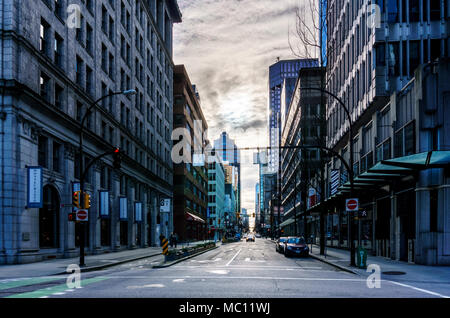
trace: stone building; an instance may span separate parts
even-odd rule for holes
[[[168,234],[173,227],[170,214],[159,215],[159,204],[161,198],[172,198],[172,180],[173,168],[170,160],[173,94],[172,27],[182,19],[176,0],[72,0],[42,0],[28,1],[2,0],[0,9],[1,33],[1,71],[0,128],[2,137],[0,145],[0,263],[23,263],[55,258],[77,256],[80,239],[80,224],[68,221],[68,215],[72,210],[72,193],[79,185],[80,172],[79,155],[80,122],[89,107],[102,96],[132,89],[136,91],[135,96],[120,94],[104,99],[87,116],[84,137],[84,155],[87,161],[118,146],[123,154],[121,170],[113,169],[111,156],[104,157],[89,169],[86,181],[86,190],[91,196],[92,201],[86,228],[86,253],[93,254],[159,244],[159,233]],[[35,208],[28,201],[30,180],[26,177],[28,167],[42,167],[42,199]]]

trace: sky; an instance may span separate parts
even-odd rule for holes
[[[183,22],[174,26],[174,64],[184,64],[192,83],[196,85],[201,98],[201,106],[209,127],[207,136],[211,142],[219,137],[222,132],[226,131],[239,147],[268,146],[268,70],[270,65],[276,63],[277,59],[296,59],[289,46],[288,33],[295,28],[295,9],[300,0],[177,0],[183,16]],[[259,181],[258,166],[252,164],[253,153],[249,151],[240,153],[243,159],[241,165],[241,207],[247,209],[250,214],[255,211],[255,185]]]

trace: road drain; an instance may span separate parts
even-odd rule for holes
[[[403,275],[407,274],[405,272],[397,271],[385,271],[387,272],[382,272],[382,274],[387,275]]]

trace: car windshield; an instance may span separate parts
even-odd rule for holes
[[[305,242],[304,238],[289,238],[288,241],[288,243],[295,244],[305,244]]]
[[[279,242],[280,240],[280,242],[284,242],[288,239],[286,238],[280,238]]]

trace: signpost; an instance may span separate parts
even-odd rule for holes
[[[356,198],[352,198],[354,199],[347,199],[346,202],[346,211],[349,212],[357,212],[359,209],[359,200]]]
[[[160,212],[170,212],[170,199],[161,199],[160,202]]]
[[[79,209],[81,210],[77,210],[76,215],[76,221],[88,221],[88,212],[87,210]]]

